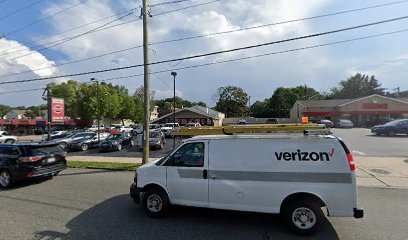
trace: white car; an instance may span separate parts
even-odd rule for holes
[[[166,137],[172,136],[170,134],[171,130],[176,129],[174,128],[178,128],[180,127],[178,123],[166,123],[162,128],[161,126],[161,130],[165,136]]]
[[[118,125],[120,126],[115,126],[114,129],[115,130],[118,132],[124,133],[128,133],[131,132],[132,128],[128,126],[124,126]]]
[[[199,123],[189,123],[184,126],[185,127],[199,127],[202,125]]]
[[[98,125],[90,125],[92,126],[88,126],[87,128],[89,131],[93,131],[94,132],[98,131]],[[103,124],[100,124],[99,127],[100,129],[104,129],[105,128]]]
[[[324,214],[321,208],[326,208],[330,217],[348,217],[363,218],[363,210],[359,205],[357,200],[355,166],[352,156],[342,140],[330,135],[294,135],[276,136],[255,134],[249,135],[198,136],[188,139],[170,154],[166,157],[141,166],[136,172],[134,182],[130,188],[130,194],[136,203],[140,203],[146,213],[153,217],[161,217],[165,215],[171,204],[199,207],[266,213],[280,214],[282,219],[293,232],[302,235],[308,235],[314,233],[323,222]]]
[[[7,143],[11,144],[16,142],[17,141],[17,137],[16,136],[12,136],[10,135],[5,131],[0,131],[0,143]]]
[[[68,131],[54,131],[53,133],[52,131],[50,135],[51,139],[52,139],[56,137],[61,136]],[[48,139],[48,134],[43,134],[42,137],[43,140]]]

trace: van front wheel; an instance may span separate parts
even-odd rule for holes
[[[317,231],[322,221],[324,216],[322,211],[318,205],[310,201],[303,201],[295,201],[288,204],[283,210],[283,217],[290,230],[296,234],[301,235],[311,235]]]
[[[162,191],[162,190],[155,189],[151,189],[149,190],[143,194],[142,199],[142,205],[145,212],[151,217],[152,217],[156,218],[165,216],[169,207],[169,200],[167,194]]]

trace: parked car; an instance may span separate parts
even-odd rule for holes
[[[59,144],[59,146],[63,149],[65,149],[71,141],[82,139],[86,137],[87,136],[94,136],[92,135],[96,133],[88,132],[82,132],[78,133],[71,133],[67,135],[66,135],[62,138],[53,139],[53,140],[47,142],[52,143]]]
[[[118,125],[120,126],[115,126],[113,130],[117,131],[119,133],[127,133],[131,132],[132,128],[131,128],[128,126],[124,126]]]
[[[123,147],[129,146],[133,146],[134,142],[133,137],[126,133],[124,134],[113,134],[109,136],[103,141],[102,140],[99,146],[99,150],[100,152],[109,151],[116,151],[114,150],[120,151],[124,148]]]
[[[17,137],[15,136],[11,136],[13,135],[8,134],[8,132],[4,131],[0,131],[0,143],[7,143],[11,144],[16,142],[17,141]]]
[[[163,149],[164,147],[165,142],[165,138],[164,133],[160,130],[153,130],[155,131],[151,131],[149,135],[149,146],[150,148]]]
[[[334,126],[334,125],[332,121],[325,119],[323,119],[316,122],[319,124],[323,124],[326,126],[324,127],[331,128]]]
[[[199,127],[202,125],[199,123],[188,123],[183,127]]]
[[[349,150],[341,139],[320,135],[297,137],[290,136],[277,138],[273,138],[261,134],[252,136],[197,136],[186,140],[176,149],[167,156],[137,168],[133,182],[130,187],[130,195],[136,203],[141,205],[142,209],[151,217],[161,217],[165,216],[172,204],[200,207],[279,214],[290,230],[300,235],[310,235],[317,231],[319,227],[324,226],[325,216],[324,212],[330,213],[329,217],[347,217],[362,218],[364,213],[357,200],[355,165],[353,158]],[[322,208],[328,210],[323,212]]]
[[[335,122],[334,127],[339,128],[353,128],[353,122],[352,122],[349,120],[344,119],[340,119]]]
[[[96,148],[99,146],[99,142],[96,133],[92,133],[88,135],[87,135],[84,137],[79,139],[73,140],[67,145],[67,149],[72,150],[78,150],[85,151],[92,148]],[[106,138],[107,137],[103,138],[102,140]]]
[[[57,139],[55,138],[61,137],[66,133],[68,132],[66,131],[52,131],[50,134],[50,138],[53,139]],[[46,139],[48,138],[48,134],[43,134],[42,137],[42,139]]]
[[[161,126],[161,131],[164,133],[165,137],[171,137],[170,131],[174,129],[174,128],[178,128],[180,127],[178,123],[166,123],[162,128]]]
[[[383,125],[387,123],[396,120],[392,118],[376,118],[371,120],[370,120],[366,122],[366,127],[372,128],[373,127],[379,125]]]
[[[91,125],[86,128],[85,129],[85,130],[92,131],[98,131],[98,125]],[[99,127],[99,129],[103,129],[106,127],[102,124],[100,124]]]
[[[271,119],[267,119],[266,122],[266,124],[278,124],[278,119],[272,118]]]
[[[139,125],[133,125],[132,127],[134,131],[133,130],[134,135],[135,133],[138,134],[144,133],[143,132],[143,125],[141,124],[137,124]]]
[[[395,120],[382,125],[378,125],[373,127],[371,130],[371,132],[377,135],[385,134],[391,136],[393,136],[397,134],[408,134],[408,119],[398,119],[400,120]]]
[[[66,168],[66,153],[56,144],[47,144],[29,143],[27,144],[0,144],[0,188],[8,188],[17,180],[43,176],[54,176]]]

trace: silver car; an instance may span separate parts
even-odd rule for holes
[[[340,119],[335,122],[335,127],[338,128],[353,128],[353,122],[352,122],[349,120],[344,119]]]

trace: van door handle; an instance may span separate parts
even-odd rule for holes
[[[206,170],[203,170],[203,179],[208,179],[208,170],[204,169]]]

